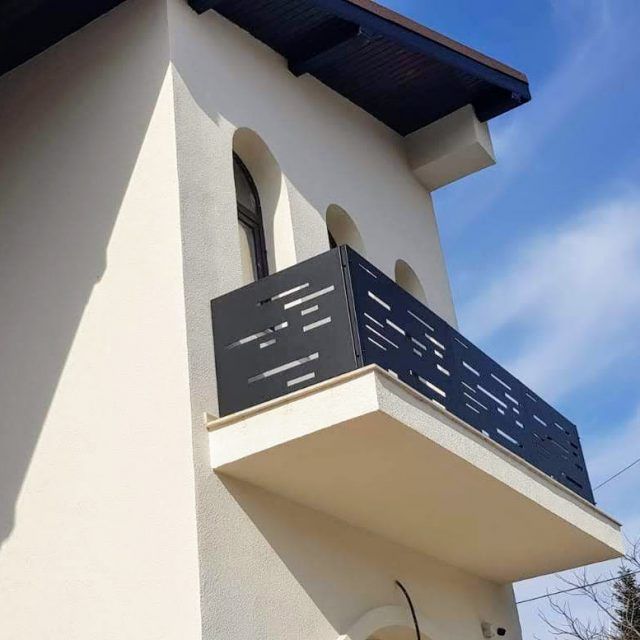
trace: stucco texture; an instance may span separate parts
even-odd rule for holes
[[[199,585],[177,173],[166,7],[161,2],[137,1],[124,4],[0,80],[0,363],[0,637],[10,639],[173,639],[200,638]]]
[[[10,638],[119,639],[332,640],[349,633],[368,612],[384,607],[409,614],[393,580],[405,581],[434,639],[479,638],[483,618],[506,627],[517,640],[519,631],[511,587],[483,580],[331,518],[236,481],[225,481],[211,470],[204,413],[217,411],[209,300],[242,284],[232,164],[233,145],[265,146],[275,164],[264,168],[264,179],[281,170],[279,185],[263,186],[274,268],[282,268],[328,249],[325,212],[332,203],[345,210],[358,227],[368,257],[391,276],[397,260],[405,260],[417,274],[430,306],[451,323],[456,322],[430,197],[410,170],[402,138],[310,77],[294,78],[280,57],[211,11],[198,17],[183,0],[130,0],[0,80],[0,301],[0,541],[0,633]]]
[[[282,58],[212,11],[198,16],[177,0],[170,3],[170,27],[175,99],[191,394],[192,399],[204,637],[236,639],[304,638],[308,640],[328,640],[344,636],[365,613],[380,607],[401,606],[407,626],[411,624],[409,611],[393,580],[404,580],[423,615],[437,631],[433,638],[481,637],[480,623],[486,618],[509,629],[512,639],[520,635],[511,586],[483,580],[321,514],[242,483],[212,474],[202,414],[217,411],[209,300],[242,284],[231,157],[239,132],[254,132],[256,149],[265,144],[285,177],[277,201],[290,210],[295,262],[329,249],[324,213],[332,203],[344,209],[357,225],[368,257],[392,276],[397,259],[407,260],[421,280],[429,304],[451,322],[455,321],[431,200],[409,168],[402,139],[363,112],[311,78],[295,79]],[[278,233],[270,228],[272,211],[264,211],[267,236]]]

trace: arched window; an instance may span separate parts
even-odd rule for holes
[[[247,168],[238,155],[234,153],[233,160],[236,195],[239,233],[242,273],[244,283],[249,283],[268,275],[268,267],[265,238],[259,196],[254,182]]]

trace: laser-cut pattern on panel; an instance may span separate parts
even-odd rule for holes
[[[349,264],[358,329],[361,340],[363,365],[376,363],[430,399],[588,500],[594,501],[576,427],[538,396],[424,305],[402,289],[393,281],[354,252],[349,251]]]
[[[226,415],[357,368],[340,255],[337,251],[310,260],[241,288],[212,301],[215,351],[221,415]]]
[[[591,502],[593,497],[578,435],[574,425],[419,301],[353,250],[342,246],[211,301],[220,411],[223,416],[367,365],[376,364],[426,397]]]

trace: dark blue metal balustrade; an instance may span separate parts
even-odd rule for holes
[[[369,364],[376,364],[417,391],[589,501],[594,501],[577,430],[567,419],[402,288],[350,248],[340,247],[211,301],[220,414],[227,415]]]

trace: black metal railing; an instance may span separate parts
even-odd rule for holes
[[[339,247],[211,301],[220,415],[227,415],[369,364],[377,365],[592,503],[593,496],[576,426],[407,292],[349,247]]]

